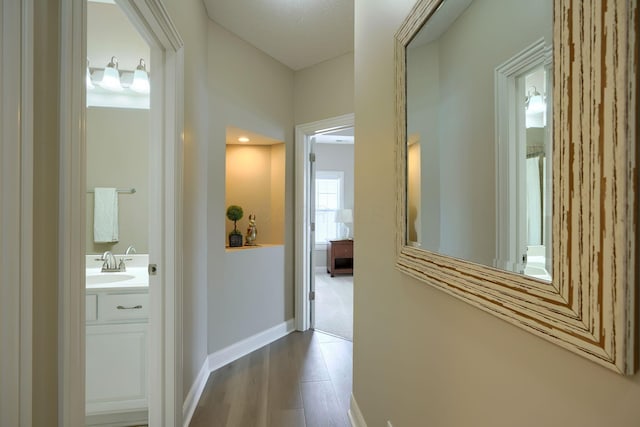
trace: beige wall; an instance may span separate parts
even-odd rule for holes
[[[207,165],[208,241],[208,352],[212,353],[264,330],[293,318],[294,297],[293,276],[293,226],[294,222],[293,201],[293,71],[210,20],[208,31],[209,110],[205,113],[210,125]],[[285,173],[284,211],[280,213],[284,218],[284,256],[273,264],[257,261],[237,272],[228,260],[242,256],[236,253],[226,253],[223,243],[227,240],[226,232],[225,169],[226,130],[229,125],[284,142],[286,163]],[[265,292],[270,297],[256,306],[247,295],[247,288],[260,287],[260,292]],[[274,276],[276,280],[259,283],[254,280],[256,270],[264,277]],[[257,222],[260,231],[261,219],[258,215]],[[266,249],[250,249],[258,252]]]
[[[356,138],[367,146],[356,144],[356,241],[354,344],[354,395],[369,426],[383,426],[390,419],[395,426],[427,426],[522,427],[559,426],[601,427],[605,426],[636,427],[640,418],[640,375],[624,377],[614,373],[396,271],[394,267],[395,218],[394,91],[393,35],[412,6],[414,0],[355,0]]]
[[[119,242],[115,243],[95,243],[93,237],[94,193],[88,193],[86,199],[87,204],[86,231],[86,253],[91,254],[101,254],[108,249],[115,254],[123,254],[129,245],[133,245],[139,254],[148,253],[148,235],[149,199],[148,195],[149,169],[149,110],[134,109],[92,108],[86,110],[86,147],[87,167],[86,178],[88,190],[97,187],[136,188],[135,194],[119,193],[118,200]]]
[[[149,46],[124,13],[117,5],[91,2],[87,3],[87,57],[91,68],[104,68],[113,56],[117,56],[120,70],[135,70],[141,57],[146,61],[147,71],[151,72]]]
[[[294,76],[294,105],[295,123],[300,124],[312,122],[345,114],[353,113],[353,92],[354,88],[353,53],[349,53],[296,72]]]
[[[244,215],[237,223],[237,229],[243,234],[243,241],[246,241],[246,233],[248,226],[249,215],[255,214],[258,232],[256,244],[282,244],[284,240],[283,230],[284,226],[282,212],[284,208],[284,167],[284,143],[269,146],[226,145],[226,201],[225,208],[231,205],[238,205],[243,208]],[[234,229],[234,223],[227,219],[225,223],[225,241],[220,244],[228,244],[227,236]],[[278,218],[274,218],[274,211],[278,213]]]

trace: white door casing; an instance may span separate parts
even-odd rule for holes
[[[311,213],[308,201],[311,196],[310,173],[309,169],[310,137],[320,132],[354,126],[354,113],[344,115],[305,124],[297,125],[295,129],[295,178],[296,182],[295,205],[295,251],[296,255],[295,276],[295,323],[297,331],[305,331],[311,327],[310,317],[311,307],[309,295],[311,289],[310,276],[314,274],[311,255],[309,255],[309,251],[313,250],[314,244],[310,230]]]
[[[519,93],[516,86],[516,78],[539,65],[550,66],[552,59],[552,50],[544,39],[540,39],[495,69],[495,124],[497,143],[495,152],[497,169],[496,176],[496,253],[493,266],[501,269],[518,272],[522,266],[521,258],[526,239],[522,217],[524,212],[524,199],[522,198],[524,185],[524,160],[526,156],[526,148],[515,142],[523,140],[517,135],[518,129],[517,103]]]
[[[160,0],[118,0],[117,4],[122,8],[151,47],[151,66],[154,72],[151,82],[151,156],[149,160],[151,177],[150,198],[154,215],[150,216],[150,263],[158,264],[158,274],[150,279],[149,378],[149,426],[178,426],[182,424],[182,320],[182,263],[181,258],[182,236],[182,143],[183,121],[183,42]],[[59,326],[60,370],[59,425],[84,425],[84,276],[85,160],[85,97],[84,76],[86,64],[86,0],[62,0],[61,19],[61,152],[60,213],[61,217],[60,242],[60,290],[59,309],[62,314]]]

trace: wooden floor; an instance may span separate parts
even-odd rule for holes
[[[191,422],[190,427],[281,427],[350,426],[347,415],[352,386],[352,342],[319,332],[308,331],[303,333],[295,332],[236,361],[211,373]]]

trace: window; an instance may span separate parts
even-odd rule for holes
[[[343,187],[344,173],[340,171],[317,171],[315,183],[315,204],[316,210],[315,221],[316,225],[315,230],[315,244],[323,244],[330,240],[337,238],[339,234],[339,224],[335,222],[336,211],[342,208],[343,204]]]

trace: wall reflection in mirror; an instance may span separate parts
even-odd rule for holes
[[[531,276],[544,280],[551,280],[551,184],[552,2],[523,0],[445,0],[409,44],[406,51],[407,117],[407,214],[406,241],[408,245],[450,256]]]

